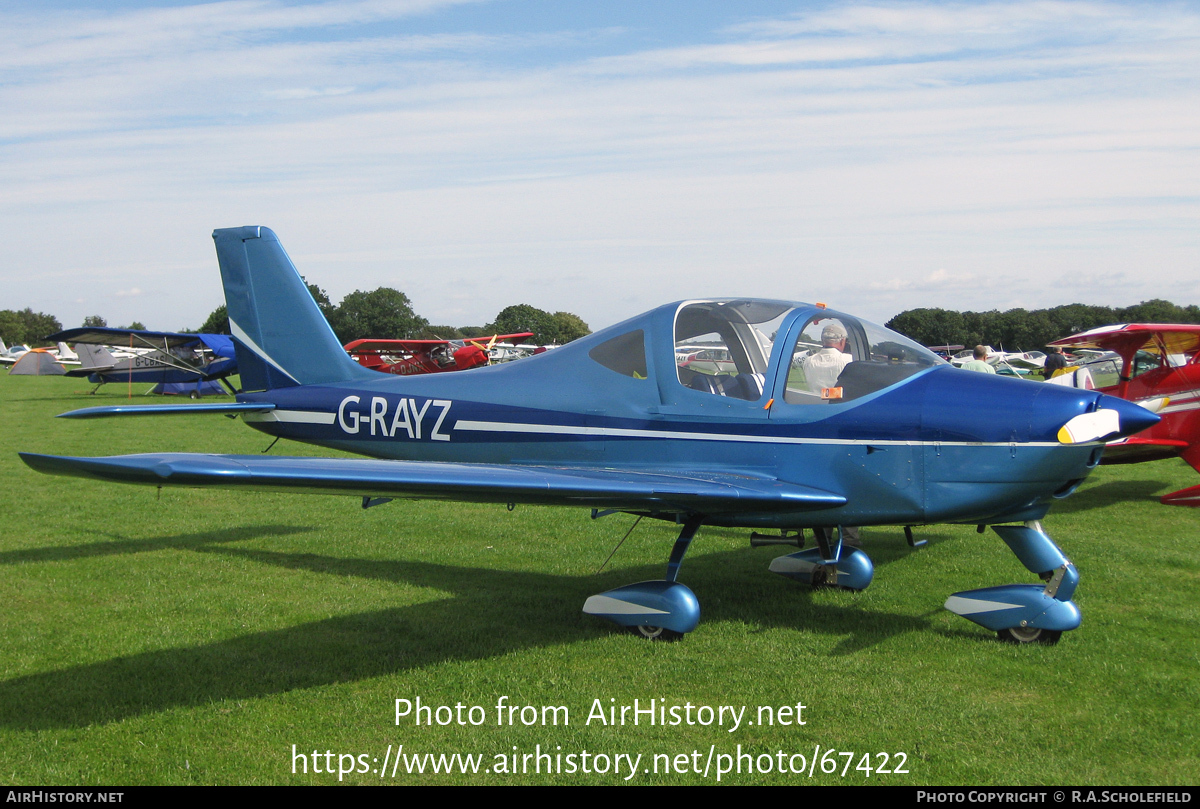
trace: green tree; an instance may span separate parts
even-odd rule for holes
[[[462,339],[467,336],[462,333],[460,329],[451,326],[437,325],[429,325],[413,336],[416,339],[436,339],[451,340]]]
[[[534,333],[533,341],[540,344],[562,344],[591,333],[586,323],[575,314],[567,312],[559,312],[552,314],[527,304],[518,304],[504,308],[496,317],[493,323],[486,326],[488,335],[498,333],[503,334],[529,331]]]
[[[556,330],[556,338],[554,342],[564,344],[585,336],[591,333],[590,327],[578,316],[568,312],[556,312],[552,317],[554,326]]]
[[[363,338],[396,339],[410,338],[429,326],[428,321],[413,312],[409,298],[404,293],[391,288],[381,287],[371,292],[356,290],[345,297],[338,308],[335,322],[331,323],[340,341],[344,343]]]
[[[939,309],[908,309],[888,321],[887,326],[925,345],[960,343],[969,347],[978,344],[986,344],[1011,350],[1034,350],[1045,346],[1056,339],[1110,324],[1125,322],[1178,323],[1200,323],[1200,306],[1182,307],[1165,300],[1155,299],[1124,308],[1072,304],[1031,311],[1019,308],[998,312],[956,312]]]
[[[331,326],[336,319],[338,307],[333,304],[331,300],[323,289],[317,285],[306,281],[302,276],[309,291],[321,312]]]
[[[84,318],[82,326],[86,328],[103,328],[107,326],[107,322],[106,319],[99,315],[91,315]]]
[[[489,333],[509,334],[529,331],[534,333],[533,341],[542,344],[553,343],[557,332],[553,317],[550,313],[526,304],[519,304],[509,306],[500,311],[493,322],[487,326]]]
[[[28,307],[16,313],[25,325],[24,341],[32,346],[49,345],[45,338],[49,335],[62,330],[62,326],[59,320],[51,315],[39,312],[35,313]]]
[[[201,326],[198,333],[207,334],[231,334],[226,304],[221,304],[212,312]]]
[[[964,344],[966,330],[963,315],[959,312],[936,308],[918,308],[900,313],[889,321],[886,326],[924,345],[941,345]]]
[[[25,323],[18,313],[12,310],[1,310],[0,315],[0,337],[8,346],[25,342]]]
[[[131,324],[122,328],[127,328],[133,330],[146,330],[146,326],[142,322],[138,321],[133,321]]]
[[[1117,322],[1118,318],[1115,310],[1108,307],[1090,306],[1076,303],[1057,307],[1047,310],[1047,314],[1054,327],[1055,339]]]
[[[1168,301],[1159,299],[1148,300],[1119,311],[1119,318],[1121,322],[1163,323],[1187,323],[1188,314],[1187,310]]]

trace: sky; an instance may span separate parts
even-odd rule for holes
[[[1157,297],[1185,305],[1200,302],[1200,2],[903,2],[428,0],[109,2],[0,2],[0,309],[34,308],[75,327],[89,315],[166,330],[198,327],[223,298],[211,234],[215,228],[262,224],[275,230],[300,272],[338,301],[353,289],[398,288],[435,325],[483,325],[511,303],[577,313],[596,330],[674,299],[753,296],[820,302],[880,323],[915,306],[973,310],[1049,307],[1074,302],[1122,307]]]

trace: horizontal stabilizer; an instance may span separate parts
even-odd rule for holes
[[[602,469],[374,460],[164,453],[91,458],[52,456],[22,453],[23,461],[39,472],[158,486],[217,487],[264,491],[281,491],[543,505],[575,505],[622,510],[719,513],[729,509],[783,512],[830,508],[844,505],[846,497],[814,488],[765,479],[730,474],[634,472]]]
[[[1198,485],[1168,494],[1160,498],[1161,503],[1167,505],[1176,505],[1183,506],[1200,507],[1200,485]]]
[[[59,414],[58,418],[83,419],[118,416],[163,415],[227,413],[268,412],[275,409],[275,404],[259,403],[213,403],[209,404],[165,405],[122,405],[91,407]]]

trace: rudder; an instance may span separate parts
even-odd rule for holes
[[[304,384],[326,384],[371,377],[372,372],[358,365],[345,352],[275,234],[265,226],[216,229],[213,234],[221,272],[231,330],[234,339],[243,390],[267,390]]]

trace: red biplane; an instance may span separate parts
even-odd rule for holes
[[[1200,472],[1200,325],[1174,324],[1123,324],[1098,328],[1055,341],[1050,345],[1078,349],[1092,348],[1117,352],[1121,359],[1116,383],[1103,387],[1103,380],[1097,380],[1097,390],[1145,405],[1160,415],[1160,422],[1146,431],[1110,443],[1103,459],[1105,463],[1132,463],[1178,456]],[[1200,506],[1200,486],[1194,486],[1163,496],[1161,500],[1164,504]]]
[[[531,332],[503,335],[495,335],[488,339],[439,340],[361,339],[347,343],[344,347],[359,364],[377,371],[399,375],[411,375],[465,370],[488,364],[493,350],[498,343],[515,344],[533,336]]]

